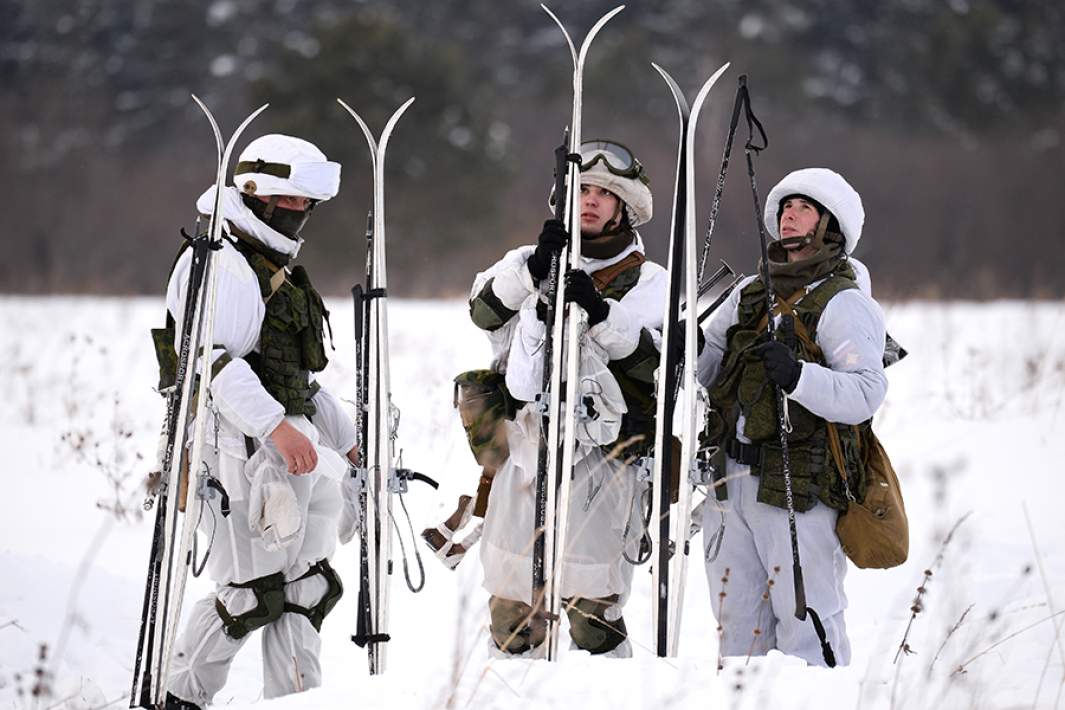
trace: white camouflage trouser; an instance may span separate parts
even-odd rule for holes
[[[704,550],[721,525],[721,509],[725,511],[725,529],[718,556],[706,566],[714,613],[721,628],[720,651],[721,656],[762,656],[774,648],[814,665],[826,666],[820,644],[809,615],[803,622],[795,617],[792,553],[787,510],[757,502],[759,478],[750,475],[749,467],[729,459],[727,469],[727,501],[710,500],[704,509]],[[819,502],[807,512],[796,514],[796,524],[807,604],[819,614],[838,665],[849,665],[851,653],[843,616],[847,603],[843,583],[848,564],[834,528],[839,513]]]
[[[257,602],[253,590],[220,586],[216,591],[198,601],[190,611],[188,620],[175,645],[168,690],[179,698],[205,707],[225,684],[231,661],[254,632],[235,640],[225,634],[222,621],[215,607],[216,596],[231,615],[236,616],[254,608]],[[321,686],[321,669],[319,661],[320,641],[319,634],[305,615],[287,612],[261,629],[262,641],[264,697],[269,699]],[[285,588],[285,601],[309,608],[318,603],[328,591],[328,584],[320,574],[287,584]],[[292,576],[297,577],[307,570],[303,569],[293,570]]]

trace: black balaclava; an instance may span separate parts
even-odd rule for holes
[[[316,204],[316,201],[311,201],[306,210],[302,211],[283,208],[277,206],[278,196],[270,196],[269,202],[264,202],[251,195],[242,193],[241,196],[244,203],[258,219],[275,231],[293,240],[297,239],[300,232],[309,218],[311,212]]]

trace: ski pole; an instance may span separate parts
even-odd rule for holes
[[[797,534],[790,461],[788,435],[787,397],[782,387],[773,384],[777,407],[777,424],[781,453],[781,461],[793,562],[793,582],[795,597],[795,618],[805,621],[808,612],[820,642],[824,659],[829,668],[836,665],[834,654],[819,617],[815,610],[807,605],[806,600]],[[746,84],[746,74],[739,78],[740,86],[738,92],[744,106],[748,129],[748,139],[745,145],[745,153],[760,242],[761,255],[760,274],[765,292],[768,338],[773,341],[776,336],[776,327],[773,316],[774,294],[768,263],[768,247],[762,209],[757,187],[752,155],[758,153],[767,147],[768,141],[763,128],[751,109],[749,95]],[[761,139],[759,144],[753,140],[756,128]]]

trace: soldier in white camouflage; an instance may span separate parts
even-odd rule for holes
[[[581,340],[581,390],[598,416],[579,430],[567,548],[563,560],[562,591],[574,646],[595,654],[623,657],[632,654],[621,610],[631,590],[632,564],[640,539],[639,498],[642,489],[631,461],[653,441],[654,421],[653,373],[658,361],[657,347],[666,294],[665,269],[645,259],[643,242],[635,228],[651,219],[652,199],[644,169],[627,148],[611,141],[588,141],[581,147],[581,267],[565,274],[566,297],[587,312],[587,327]],[[569,237],[561,222],[547,220],[535,245],[516,248],[476,278],[470,295],[471,320],[486,333],[494,349],[491,370],[466,373],[457,378],[457,403],[474,455],[483,468],[479,497],[465,496],[454,516],[423,534],[442,559],[466,553],[470,540],[456,541],[455,534],[473,515],[484,514],[480,556],[489,593],[492,649],[507,656],[539,654],[543,639],[533,637],[531,559],[534,508],[533,483],[536,476],[541,415],[535,402],[542,383],[542,345],[546,334],[542,318],[545,304],[542,288],[552,253],[560,250]]]
[[[335,196],[339,187],[340,167],[309,142],[291,136],[267,135],[252,141],[242,153],[233,175],[235,187],[222,186],[223,245],[216,255],[217,295],[212,363],[205,463],[227,492],[233,512],[223,517],[217,497],[206,500],[199,527],[211,546],[206,569],[217,587],[189,610],[183,632],[175,643],[166,710],[192,710],[205,707],[224,685],[234,656],[257,629],[262,631],[264,697],[272,698],[321,685],[319,632],[324,619],[342,595],[341,581],[329,564],[341,524],[353,532],[352,508],[345,505],[340,481],[347,480],[348,463],[357,463],[356,434],[352,419],[337,399],[313,379],[327,364],[323,330],[327,313],[304,268],[291,265],[303,242],[300,232],[316,205]],[[185,249],[174,264],[167,291],[167,327],[153,332],[161,367],[161,384],[173,376],[176,319],[183,314],[192,251]],[[200,213],[210,216],[214,201],[214,185],[196,202]]]

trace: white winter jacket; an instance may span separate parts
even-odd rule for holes
[[[268,394],[243,357],[257,349],[265,308],[256,275],[245,259],[226,239],[214,257],[217,273],[216,312],[214,324],[212,361],[226,352],[232,359],[211,382],[212,398],[221,415],[242,434],[261,440],[266,438],[284,418],[284,407]],[[355,425],[335,398],[323,388],[313,397],[318,413],[311,419],[322,435],[322,443],[343,455],[354,446],[356,440]],[[256,218],[244,204],[235,188],[225,187],[223,195],[223,214],[241,230],[258,238],[275,251],[294,256],[298,252],[300,244],[272,230]],[[180,332],[192,256],[191,250],[186,250],[177,263],[168,284],[167,304]],[[214,192],[213,186],[199,199],[197,206],[201,213],[209,214],[213,208]]]

